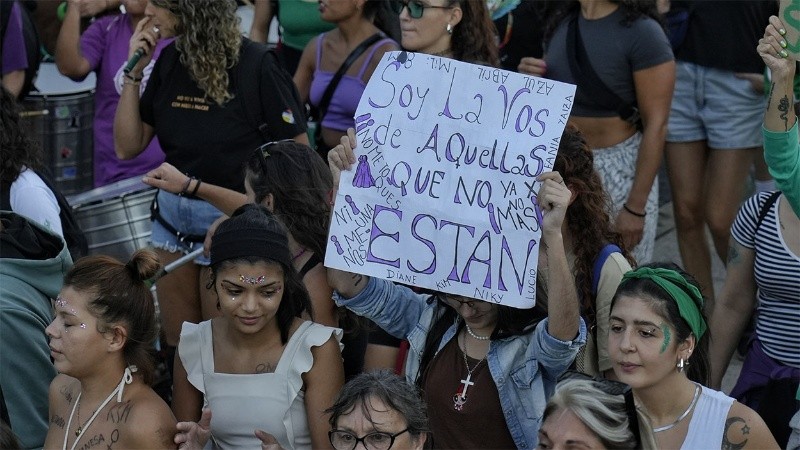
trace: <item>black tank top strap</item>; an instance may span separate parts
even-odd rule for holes
[[[318,265],[323,263],[322,261],[316,253],[314,253],[298,272],[301,279],[312,269]]]

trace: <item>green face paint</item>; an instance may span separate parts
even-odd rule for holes
[[[669,344],[671,339],[671,335],[670,330],[667,324],[663,322],[660,326],[660,327],[664,336],[664,340],[661,347],[660,352],[661,353],[663,353],[667,348]]]

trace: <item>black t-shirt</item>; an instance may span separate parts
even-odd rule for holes
[[[529,57],[542,58],[544,49],[543,38],[548,19],[559,4],[550,0],[523,0],[517,7],[508,14],[494,21],[501,43],[508,39],[500,49],[500,62],[503,69],[516,72],[522,57]],[[511,20],[510,28],[508,21]]]
[[[763,0],[697,0],[690,2],[673,2],[673,7],[677,4],[685,3],[691,5],[691,13],[686,38],[678,50],[676,57],[680,60],[708,67],[737,72],[762,73],[765,65],[756,51],[757,42],[762,37],[770,15],[778,14],[778,2]]]
[[[191,78],[187,70],[179,61],[179,55],[174,43],[164,49],[157,61],[140,103],[140,113],[143,121],[153,127],[166,156],[166,161],[185,173],[209,183],[243,192],[243,165],[256,147],[264,143],[264,138],[258,130],[253,116],[249,115],[245,101],[257,107],[264,105],[264,114],[260,121],[267,121],[271,140],[291,139],[306,131],[305,121],[295,88],[285,71],[274,62],[275,58],[264,58],[260,73],[244,73],[239,63],[227,72],[234,98],[221,106],[204,97],[204,93]],[[255,49],[255,44],[244,38],[240,59],[251,58],[261,55]],[[247,86],[260,86],[260,95],[266,97],[259,101],[259,92],[247,92]],[[260,76],[260,83],[239,77]]]

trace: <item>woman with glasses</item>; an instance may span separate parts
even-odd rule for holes
[[[318,152],[324,158],[329,150],[338,143],[340,138],[346,134],[346,130],[354,126],[354,116],[361,96],[371,75],[385,52],[399,49],[393,38],[398,32],[397,17],[387,10],[385,0],[328,0],[319,2],[319,9],[322,20],[337,24],[335,29],[321,34],[306,45],[293,79],[303,101],[318,109],[318,140],[314,143]],[[336,74],[357,48],[360,53],[355,60],[351,61],[329,96],[325,96]]]
[[[657,448],[647,419],[636,408],[631,388],[627,384],[605,379],[593,379],[581,372],[568,372],[562,376],[554,394],[546,406],[539,434],[539,448],[554,450],[577,448],[589,450],[612,449],[636,449],[653,450]]]
[[[422,387],[428,410],[434,448],[531,448],[536,445],[541,416],[546,400],[555,387],[554,381],[572,362],[580,346],[585,342],[586,330],[580,315],[575,285],[567,262],[561,228],[566,210],[572,194],[558,173],[550,172],[540,175],[541,187],[537,197],[543,209],[542,251],[548,260],[550,281],[547,290],[549,300],[546,318],[538,309],[516,309],[479,300],[441,293],[423,295],[385,280],[329,269],[328,276],[337,303],[372,320],[395,337],[409,339],[410,347],[405,363],[405,379]],[[357,163],[352,149],[356,144],[354,131],[350,130],[349,135],[329,153],[329,163],[336,189],[342,171]]]
[[[162,262],[167,264],[190,252],[202,244],[210,224],[221,215],[217,209],[198,198],[202,185],[208,183],[239,193],[244,191],[240,169],[254,147],[272,139],[294,138],[307,143],[303,111],[290,78],[274,59],[265,55],[265,49],[240,35],[235,0],[151,0],[144,11],[149,22],[137,25],[130,42],[129,59],[138,53],[142,56],[125,78],[114,122],[114,139],[116,155],[122,159],[130,159],[141,153],[154,137],[158,138],[167,162],[191,177],[176,194],[162,191],[156,195],[151,240]],[[182,322],[188,321],[196,323],[215,314],[213,299],[200,272],[209,260],[200,256],[194,263],[181,266],[157,284],[167,350],[175,351]],[[158,40],[175,37],[174,41],[162,50],[141,97],[139,87],[144,67],[149,63]]]
[[[401,45],[405,50],[455,59],[461,61],[498,67],[499,63],[496,32],[484,1],[462,0],[390,0],[390,5],[399,16],[402,35]]]
[[[335,450],[355,450],[359,444],[368,450],[385,450],[396,449],[421,450],[425,447],[428,431],[428,423],[425,405],[420,395],[418,388],[388,370],[382,370],[362,374],[347,382],[332,405],[326,412],[330,414],[331,429],[329,435],[330,442]]]
[[[625,275],[612,302],[608,342],[609,353],[614,363],[614,370],[619,380],[631,386],[638,405],[647,416],[652,427],[658,448],[681,449],[731,448],[748,449],[777,449],[778,445],[761,418],[754,411],[721,392],[705,387],[709,381],[708,328],[704,308],[705,300],[696,281],[674,264],[654,265],[641,267]]]
[[[330,406],[343,384],[343,369],[339,344],[341,330],[317,324],[300,317],[311,310],[308,294],[292,265],[287,235],[283,226],[261,205],[245,205],[234,212],[231,218],[221,223],[214,234],[211,246],[211,275],[209,286],[215,294],[221,316],[198,324],[184,322],[175,365],[173,411],[180,422],[175,442],[193,448],[203,447],[210,440],[212,448],[226,449],[259,447],[261,439],[268,437],[285,449],[329,448],[326,408]]]

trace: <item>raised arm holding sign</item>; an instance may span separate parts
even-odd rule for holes
[[[356,126],[328,156],[337,191],[334,198],[326,263],[336,302],[374,321],[391,334],[409,339],[412,347],[405,364],[406,378],[425,387],[434,439],[448,447],[477,448],[500,444],[528,449],[536,444],[538,424],[526,410],[537,415],[553,385],[548,381],[568,367],[585,338],[574,281],[566,256],[561,225],[572,195],[559,173],[551,172],[575,88],[571,86],[423,54],[395,52],[385,57],[367,86],[356,115]],[[535,304],[537,261],[545,260],[549,271],[547,321]],[[418,294],[391,281],[398,281],[435,291],[435,296]],[[463,420],[483,420],[492,433],[465,424]],[[511,382],[512,375],[521,377],[521,383]],[[456,361],[455,367],[441,360]]]

